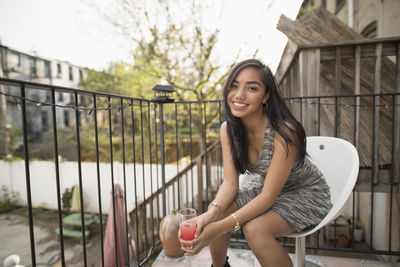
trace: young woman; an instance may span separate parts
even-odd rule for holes
[[[293,116],[282,99],[270,69],[257,60],[251,59],[240,62],[232,69],[224,89],[224,113],[226,121],[221,125],[220,134],[223,157],[224,179],[214,200],[209,206],[207,211],[196,218],[197,225],[196,238],[191,241],[181,241],[185,255],[195,255],[205,246],[209,246],[214,267],[230,266],[227,260],[227,251],[231,231],[242,228],[248,244],[262,266],[292,266],[288,252],[276,241],[277,237],[312,227],[320,222],[331,208],[330,191],[322,174],[306,157],[306,139],[303,127]],[[244,174],[244,180],[239,187],[239,174]]]

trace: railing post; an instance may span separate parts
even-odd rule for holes
[[[169,103],[174,102],[174,98],[169,95],[175,91],[172,86],[158,85],[153,87],[154,94],[153,101],[160,105],[159,113],[160,119],[160,136],[161,170],[162,188],[163,196],[162,200],[163,210],[163,217],[165,217],[167,213],[166,210],[166,192],[165,169],[165,153],[164,132],[163,109],[163,103]]]
[[[160,132],[161,160],[161,170],[162,190],[162,199],[163,217],[167,216],[166,215],[166,190],[165,171],[165,153],[164,134],[163,115],[163,105],[164,104],[160,103],[159,113],[160,121]]]
[[[320,76],[320,48],[315,48],[313,49],[308,49],[301,51],[300,55],[301,57],[299,69],[300,81],[300,96],[315,96],[320,95],[320,88],[319,84]],[[303,125],[307,134],[310,135],[317,135],[318,131],[318,118],[317,107],[314,103],[315,99],[305,99],[304,111],[302,113],[302,117],[300,117],[300,121],[303,121]]]
[[[393,141],[393,182],[398,185],[397,191],[400,192],[400,182],[399,184],[400,178],[400,121],[400,98],[398,94],[393,97],[393,105],[394,109],[393,114],[393,121],[394,125],[393,128],[394,132]],[[396,93],[400,93],[400,43],[398,43],[396,50]]]
[[[202,211],[203,211],[203,156],[202,156],[200,157],[199,157],[196,163],[197,167],[197,206],[197,210]]]

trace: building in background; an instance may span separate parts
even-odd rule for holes
[[[19,51],[0,44],[0,77],[6,78],[59,86],[73,88],[78,88],[81,82],[86,76],[86,69],[72,64],[68,62],[55,59],[48,59],[32,54]],[[52,103],[51,94],[51,90],[31,90],[28,85],[26,88],[26,98],[39,102],[26,102],[29,117],[27,121],[28,132],[32,134],[32,140],[43,141],[44,133],[51,129],[52,121],[51,108],[45,104],[40,108],[37,107],[38,103]],[[22,122],[22,118],[19,104],[21,99],[2,96],[0,106],[0,128],[2,128],[3,142],[3,153],[7,154],[11,150],[8,146],[10,137],[10,132],[14,128],[21,128]],[[73,109],[57,109],[57,128],[67,128],[75,125],[75,114]],[[74,94],[68,93],[56,92],[55,99],[57,105],[74,105]],[[20,89],[13,86],[2,86],[1,93],[19,93]],[[84,102],[84,99],[79,100]]]
[[[319,7],[323,7],[333,14],[356,32],[369,39],[380,38],[384,38],[400,36],[400,15],[400,1],[396,0],[304,0],[299,13],[298,18]],[[278,80],[282,77],[293,57],[293,55],[297,49],[297,45],[289,39],[282,55],[281,60],[275,74]]]
[[[341,20],[354,30],[367,38],[373,38],[394,37],[400,35],[400,18],[399,14],[400,8],[400,1],[396,0],[304,0],[302,7],[303,10],[309,10],[318,7],[323,6],[330,12],[336,15]]]

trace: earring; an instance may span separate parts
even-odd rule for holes
[[[262,104],[263,110],[267,110],[268,107],[268,103],[267,102]]]

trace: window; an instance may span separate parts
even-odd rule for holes
[[[48,91],[46,93],[46,102],[49,103],[51,102],[51,93],[52,92]]]
[[[63,94],[64,93],[60,92],[58,94],[58,101],[63,102],[64,98]]]
[[[80,96],[80,104],[83,105],[86,103],[85,98],[85,96],[81,95]]]
[[[63,114],[64,116],[64,123],[65,127],[69,127],[70,125],[69,114],[68,110],[64,110]]]
[[[31,98],[35,101],[39,101],[40,99],[38,91],[35,90],[31,95]]]
[[[42,131],[47,131],[48,129],[48,113],[44,111],[41,114],[42,127]]]
[[[362,30],[361,34],[365,37],[371,39],[376,38],[377,36],[377,21],[374,21],[372,22]]]
[[[31,57],[30,60],[30,73],[32,77],[37,77],[36,59],[36,58]]]
[[[45,61],[44,64],[44,69],[45,77],[50,78],[51,76],[50,67],[50,63],[49,61]]]
[[[82,82],[83,80],[83,73],[81,69],[79,69],[79,81]]]
[[[69,68],[69,80],[72,81],[73,81],[73,70],[71,66]]]
[[[8,55],[8,64],[10,68],[11,71],[18,72],[20,71],[21,63],[20,59],[20,55],[16,54],[17,53],[10,52]]]
[[[57,66],[57,73],[58,77],[60,77],[61,79],[62,75],[62,67],[60,63],[58,63]]]

